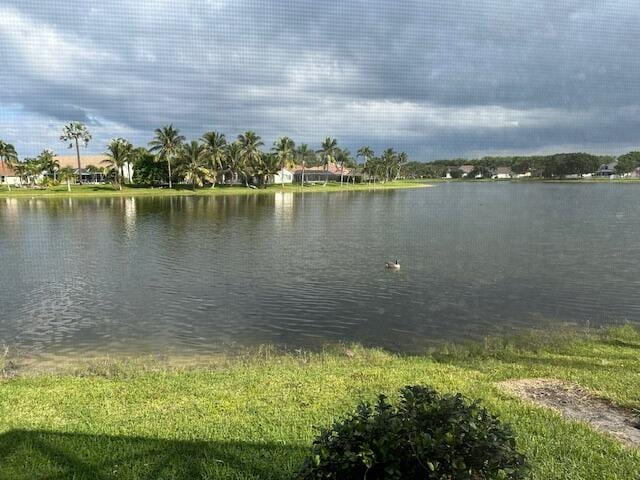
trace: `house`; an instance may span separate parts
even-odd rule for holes
[[[83,183],[103,183],[105,179],[102,173],[93,169],[88,167],[96,167],[96,169],[101,169],[105,167],[104,161],[107,159],[106,155],[81,155],[80,159],[82,168],[81,176]],[[67,155],[65,156],[57,156],[56,159],[59,163],[61,168],[67,167],[71,167],[77,176],[78,172],[78,164],[76,155]],[[126,183],[131,183],[133,175],[133,165],[127,161],[123,167],[122,175]]]
[[[313,183],[331,181],[340,181],[342,175],[343,182],[352,182],[354,176],[358,177],[354,170],[347,167],[342,168],[339,164],[331,163],[326,166],[304,167],[304,183]],[[301,183],[303,170],[301,165],[297,165],[294,169],[294,182]]]
[[[517,174],[516,173],[515,178],[528,178],[532,176],[532,172],[530,171],[526,171],[528,172]]]
[[[5,163],[0,161],[0,184],[4,185],[17,186],[21,186],[21,180],[19,176],[17,176],[16,172]]]
[[[474,169],[475,168],[474,165],[470,165],[466,164],[459,167],[459,171],[460,169],[462,172],[462,177],[464,178],[468,176]]]
[[[463,176],[463,172],[461,168],[457,166],[447,166],[445,175],[443,178],[449,179],[456,178],[460,178]]]
[[[294,177],[294,173],[286,169],[282,169],[270,177],[270,183],[277,184],[289,184],[293,183]]]
[[[510,167],[497,167],[494,172],[492,176],[493,179],[508,179],[512,178],[513,174],[513,173]]]
[[[615,166],[617,165],[617,161],[615,161],[608,164],[602,164],[598,169],[593,175],[593,176],[600,177],[609,177],[615,174]]]

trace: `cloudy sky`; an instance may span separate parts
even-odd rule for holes
[[[579,151],[619,153],[640,147],[640,3],[636,0],[490,0],[359,0],[173,0],[88,0],[82,1],[0,0],[0,138],[14,144],[22,156],[34,155],[46,147],[66,155],[66,146],[58,140],[63,123],[73,120],[86,122],[95,137],[87,151],[101,152],[109,138],[124,136],[139,144],[147,144],[155,127],[172,122],[188,137],[198,138],[204,130],[220,130],[232,137],[249,128],[259,132],[268,146],[278,136],[287,135],[316,147],[324,136],[334,136],[353,151],[365,143],[377,149],[391,145],[419,160],[491,154]]]

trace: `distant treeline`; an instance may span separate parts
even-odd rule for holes
[[[499,167],[508,167],[516,174],[531,172],[532,176],[545,178],[560,177],[567,175],[593,173],[597,171],[601,165],[612,163],[616,158],[608,155],[602,156],[585,153],[561,153],[550,155],[520,156],[488,156],[478,159],[471,160],[462,158],[432,161],[428,163],[413,161],[407,163],[404,168],[404,172],[407,177],[424,178],[440,178],[445,176],[450,167],[459,167],[463,165],[472,165],[477,173],[483,174],[493,172]],[[618,158],[623,168],[627,173],[640,165],[640,152],[631,152]]]

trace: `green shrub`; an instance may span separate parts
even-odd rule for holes
[[[408,386],[401,390],[398,405],[392,405],[384,395],[380,395],[375,405],[361,403],[354,414],[337,422],[330,428],[322,431],[314,442],[312,454],[307,458],[298,475],[299,479],[386,479],[522,479],[525,471],[525,458],[516,449],[515,439],[509,426],[501,424],[499,420],[476,402],[469,403],[460,395],[440,395],[430,387]]]

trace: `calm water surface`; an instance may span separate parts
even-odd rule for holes
[[[402,351],[418,351],[430,342],[505,333],[529,327],[571,323],[596,325],[640,321],[640,188],[634,185],[464,184],[457,183],[428,188],[391,191],[180,198],[0,199],[0,342],[33,354],[156,353],[200,354],[269,343],[291,347],[313,347],[335,341],[355,341]],[[386,271],[383,261],[397,257],[403,266],[400,272]]]

